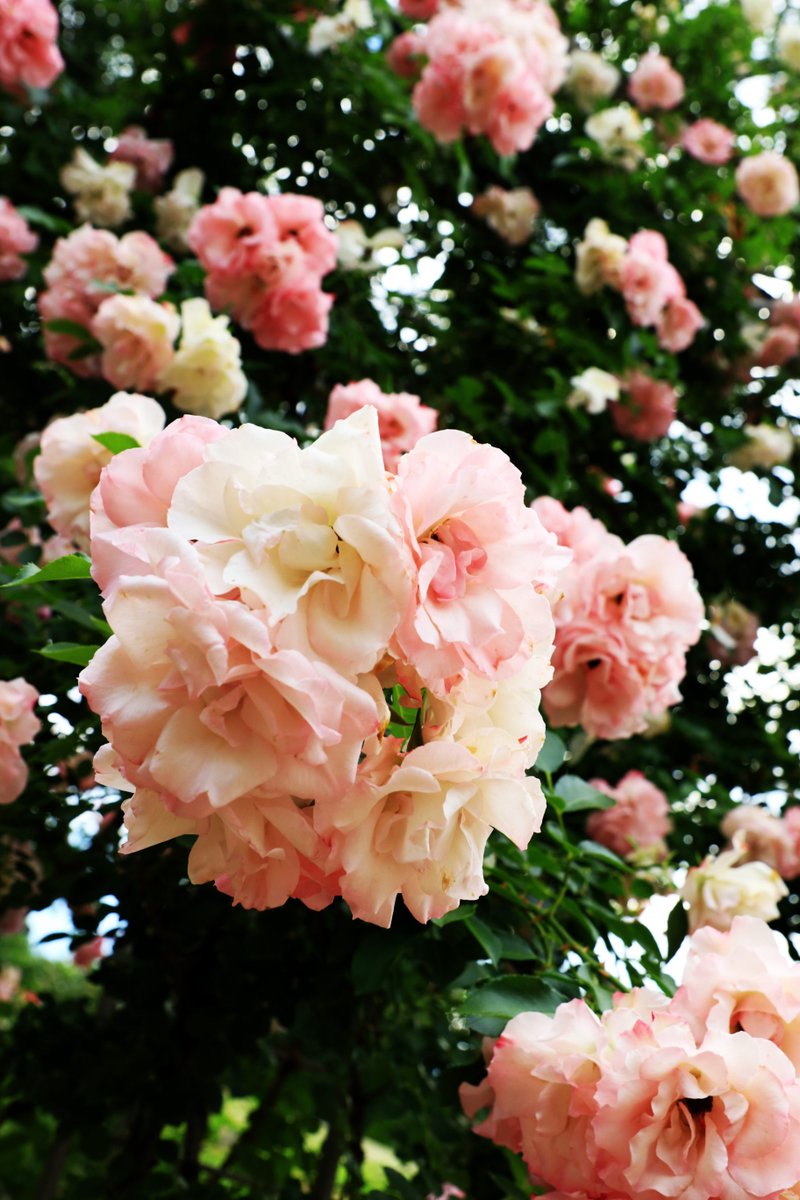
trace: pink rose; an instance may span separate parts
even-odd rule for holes
[[[694,340],[696,334],[706,323],[700,311],[692,301],[684,297],[677,297],[668,301],[660,316],[657,326],[658,339],[661,347],[676,354],[688,348]],[[800,334],[797,341],[800,343]]]
[[[770,323],[776,325],[788,324],[800,331],[800,298],[793,296],[789,301],[779,301],[773,304],[770,315]]]
[[[18,92],[21,85],[32,88],[48,88],[64,68],[64,62],[56,43],[58,32],[58,15],[50,0],[0,0],[0,86],[13,94]]]
[[[779,216],[789,213],[800,200],[800,188],[796,169],[791,161],[775,151],[765,151],[741,160],[735,174],[737,191],[749,209],[757,215],[766,217]]]
[[[118,389],[131,389],[147,392],[155,389],[159,377],[170,364],[174,356],[174,344],[180,330],[180,318],[171,304],[162,304],[142,295],[131,296],[118,294],[108,298],[101,305],[92,323],[92,332],[102,346],[101,369],[104,378]]]
[[[0,804],[9,804],[21,795],[27,783],[28,769],[19,752],[19,746],[32,742],[42,725],[32,711],[39,698],[39,692],[20,677],[7,681],[0,681]]]
[[[416,21],[427,21],[438,11],[439,5],[439,0],[399,0],[399,10],[404,15]]]
[[[89,548],[89,507],[91,495],[103,468],[112,458],[112,452],[96,441],[93,435],[112,432],[128,434],[141,445],[147,445],[164,426],[165,414],[156,401],[141,395],[118,393],[106,404],[95,409],[51,421],[42,434],[41,452],[34,461],[34,477],[46,501],[48,520],[58,533],[73,540],[82,550]]]
[[[559,579],[560,598],[555,599],[556,647],[553,660],[554,678],[542,695],[545,709],[554,725],[581,725],[594,737],[621,738],[646,729],[648,717],[659,715],[680,698],[678,685],[685,672],[685,650],[699,639],[703,610],[688,560],[675,544],[657,536],[642,536],[626,546],[602,527],[596,530],[579,509],[580,520],[566,521],[563,509],[550,499],[535,506],[545,525],[557,532],[561,542],[575,545],[575,558]]]
[[[471,209],[486,221],[489,226],[511,245],[521,245],[528,241],[532,235],[541,207],[530,188],[517,188],[509,190],[494,185],[475,199]]]
[[[800,1088],[793,1065],[773,1044],[745,1033],[712,1032],[698,1046],[687,1024],[676,1017],[657,1014],[650,1023],[641,1020],[618,1037],[616,1047],[607,1054],[595,1093],[597,1114],[591,1125],[598,1177],[606,1195],[652,1200],[667,1196],[690,1196],[699,1200],[733,1196],[768,1197],[796,1184],[800,1162]]]
[[[492,828],[498,828],[522,849],[540,826],[545,807],[538,781],[499,770],[494,762],[484,763],[463,744],[437,740],[402,754],[400,739],[385,738],[381,750],[362,761],[356,785],[319,813],[324,831],[331,832],[333,851],[344,872],[340,881],[342,894],[355,916],[388,928],[397,898],[401,893],[409,911],[422,923],[445,914],[464,900],[475,900],[488,890],[482,871],[484,848]]]
[[[207,270],[206,297],[215,308],[230,308],[236,320],[252,332],[260,347],[296,353],[323,345],[327,337],[328,313],[335,297],[321,291],[321,278],[336,266],[337,242],[334,234],[323,223],[324,209],[320,201],[308,196],[244,194],[233,188],[223,188],[216,202],[200,209],[188,229],[187,240]]]
[[[408,30],[396,37],[389,47],[386,53],[386,60],[391,70],[400,77],[409,78],[416,78],[420,73],[425,55],[425,45],[424,40],[419,34],[412,30]]]
[[[631,770],[622,776],[615,788],[600,778],[590,780],[591,786],[616,800],[614,806],[591,814],[587,822],[588,835],[595,841],[607,847],[623,858],[635,857],[653,861],[666,857],[667,849],[664,839],[673,826],[669,818],[669,807],[666,795],[639,771]]]
[[[546,602],[536,590],[553,583],[562,560],[553,555],[556,539],[546,532],[534,512],[524,507],[524,491],[519,473],[502,451],[477,443],[460,431],[440,431],[423,438],[399,461],[394,508],[403,525],[412,553],[417,581],[409,604],[395,635],[398,656],[413,664],[430,686],[450,686],[467,671],[493,680],[517,671],[534,646],[548,645],[552,634]]]
[[[710,165],[723,165],[729,161],[732,156],[735,144],[735,133],[723,125],[705,117],[686,127],[682,136],[682,144],[686,151],[701,162]]]
[[[414,110],[422,126],[433,134],[440,143],[447,144],[456,140],[460,135],[467,118],[463,98],[464,69],[461,60],[454,55],[440,56],[427,64],[413,90],[412,99]]]
[[[495,1044],[484,1082],[477,1086],[462,1083],[459,1095],[467,1116],[474,1116],[481,1108],[490,1107],[489,1116],[473,1131],[522,1155],[531,1175],[567,1192],[596,1194],[596,1172],[590,1156],[592,1144],[590,1130],[599,1063],[605,1040],[601,1024],[582,999],[560,1005],[553,1017],[537,1012],[524,1012],[510,1021]]]
[[[628,91],[631,98],[641,111],[647,112],[653,109],[662,109],[667,110],[675,108],[684,97],[685,89],[683,77],[673,68],[669,59],[663,55],[651,51],[641,58],[637,67],[629,81]]]
[[[757,365],[764,367],[775,366],[783,366],[800,353],[800,329],[793,324],[775,324],[767,333],[758,353]]]
[[[620,539],[610,533],[599,519],[593,518],[586,508],[580,506],[568,511],[561,502],[551,497],[538,497],[531,506],[546,528],[557,536],[559,545],[568,548],[572,553],[572,565],[576,567],[594,558],[607,550],[614,554],[622,550],[624,544]]]
[[[263,302],[248,325],[257,344],[265,349],[279,350],[294,354],[325,345],[328,333],[328,315],[334,302],[334,296],[322,291],[314,276],[302,276],[267,292]]]
[[[677,413],[677,396],[674,388],[667,382],[654,379],[640,371],[634,371],[627,378],[623,386],[628,395],[609,405],[613,423],[620,434],[641,441],[649,441],[666,435]]]
[[[746,852],[741,861],[762,862],[772,867],[785,879],[791,879],[800,874],[800,854],[796,834],[785,821],[772,815],[760,806],[749,804],[739,806],[726,814],[720,825],[721,832],[731,841],[737,840],[737,844],[743,844]]]
[[[136,537],[155,546],[151,559],[108,595],[103,610],[115,633],[80,676],[80,686],[91,707],[102,716],[104,733],[112,744],[124,778],[135,787],[158,793],[176,817],[201,819],[260,788],[263,799],[290,795],[302,801],[337,795],[353,779],[363,740],[378,729],[379,719],[372,696],[330,667],[295,650],[275,648],[266,611],[254,611],[239,600],[216,599],[206,585],[199,556],[176,536],[140,528]],[[129,703],[133,685],[138,703]]]
[[[634,323],[641,326],[654,326],[658,324],[664,307],[669,301],[681,298],[685,295],[685,288],[679,275],[668,261],[666,243],[661,235],[653,231],[641,231],[630,239],[627,252],[622,262],[620,274],[620,289],[625,300],[629,315]]]
[[[138,189],[154,193],[161,190],[165,176],[171,165],[174,154],[173,145],[170,140],[150,139],[143,128],[136,126],[129,126],[119,136],[116,149],[109,156],[110,160],[129,163],[136,167],[136,185]]]
[[[748,916],[737,916],[726,933],[707,926],[692,934],[682,983],[670,1007],[688,1022],[699,1041],[707,1031],[734,1032],[743,1031],[751,1037],[772,1042],[791,1061],[796,1071],[800,1071],[800,966],[788,956],[781,938],[761,920]]]
[[[329,429],[339,420],[343,419],[364,406],[371,405],[376,409],[384,463],[388,471],[395,471],[401,454],[411,449],[422,437],[435,429],[439,414],[435,409],[422,405],[419,396],[406,393],[383,393],[372,380],[366,379],[346,385],[339,384],[334,387],[330,395],[324,428]]]
[[[39,238],[31,231],[26,220],[17,211],[8,199],[0,196],[0,282],[22,279],[27,270],[27,263],[20,256],[31,252],[37,248]]]

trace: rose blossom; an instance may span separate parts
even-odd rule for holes
[[[0,87],[12,93],[18,92],[21,85],[33,88],[48,88],[63,70],[64,62],[56,43],[58,32],[58,14],[50,0],[0,0]]]
[[[208,272],[205,285],[206,295],[214,308],[230,308],[236,320],[252,332],[257,343],[265,349],[278,349],[293,353],[323,345],[327,337],[328,315],[334,297],[321,291],[321,278],[336,266],[337,240],[323,222],[324,210],[321,202],[309,196],[244,194],[233,188],[223,188],[214,204],[202,207],[192,222],[186,238]]]
[[[0,804],[8,804],[17,799],[23,792],[28,778],[28,767],[19,752],[19,746],[32,742],[42,725],[32,711],[39,698],[39,692],[20,676],[10,681],[0,681]]]
[[[644,135],[644,128],[638,111],[625,104],[615,106],[600,110],[589,117],[585,124],[585,133],[598,143],[602,156],[616,162],[626,170],[633,171],[644,156],[645,151],[641,143]]]
[[[571,378],[572,391],[567,398],[567,406],[571,408],[585,408],[588,413],[595,415],[605,411],[609,401],[619,400],[620,388],[619,380],[613,375],[599,368],[592,367],[585,370],[579,375]]]
[[[560,544],[573,548],[574,560],[559,579],[560,597],[555,598],[556,648],[553,660],[554,678],[543,694],[544,707],[554,725],[580,725],[594,737],[626,738],[647,728],[648,720],[680,700],[678,685],[685,672],[685,650],[699,639],[703,609],[689,562],[675,544],[657,536],[645,535],[626,545],[580,509],[568,514],[557,501],[542,497],[534,506],[546,527],[557,533]]]
[[[772,815],[759,805],[741,805],[727,813],[723,819],[720,828],[725,837],[733,842],[740,833],[738,844],[744,847],[743,861],[762,862],[772,867],[785,879],[795,878],[800,872],[800,855],[795,833],[784,821]]]
[[[598,1112],[591,1124],[598,1179],[605,1195],[651,1200],[666,1196],[713,1200],[718,1197],[770,1197],[796,1183],[800,1161],[800,1087],[792,1064],[773,1044],[745,1033],[709,1032],[698,1046],[686,1022],[666,1014],[655,1014],[649,1023],[641,1019],[620,1035],[604,1061],[594,1097]]]
[[[744,665],[752,659],[756,652],[755,643],[760,626],[759,617],[735,600],[730,600],[723,603],[711,605],[709,612],[710,627],[707,647],[712,657],[718,659],[723,666]]]
[[[763,862],[743,862],[748,849],[742,832],[734,835],[732,848],[716,856],[708,855],[699,866],[690,869],[679,895],[689,904],[688,920],[691,933],[707,924],[721,931],[729,929],[735,917],[741,915],[758,917],[766,921],[774,920],[779,916],[778,903],[789,891],[776,871]]]
[[[685,292],[684,286],[677,272],[668,261],[668,250],[666,242],[662,235],[654,231],[645,230],[634,235],[629,241],[627,252],[621,264],[620,277],[620,289],[624,297],[629,315],[634,323],[641,326],[654,326],[658,324],[665,305],[670,301],[682,298]]]
[[[619,288],[622,267],[628,247],[627,240],[618,235],[612,234],[606,222],[599,218],[594,218],[587,224],[582,241],[576,246],[576,270],[575,277],[578,290],[584,295],[592,295],[606,285]]]
[[[407,908],[421,923],[443,915],[464,900],[474,900],[488,891],[482,872],[484,847],[492,828],[498,828],[522,849],[540,827],[545,805],[538,781],[505,771],[495,756],[486,761],[459,742],[434,741],[402,754],[400,739],[385,738],[381,749],[363,759],[355,786],[320,813],[324,831],[332,831],[332,850],[344,869],[340,889],[355,916],[386,927],[390,925],[397,895],[402,894]]]
[[[777,18],[777,6],[775,0],[741,0],[741,7],[745,18],[753,30],[759,33],[768,33],[774,28]]]
[[[614,807],[590,814],[587,823],[587,832],[593,840],[609,848],[621,857],[650,862],[665,858],[667,849],[664,839],[673,826],[669,818],[669,806],[665,794],[638,771],[632,769],[623,776],[615,787],[600,778],[589,780],[590,785],[615,800]]]
[[[182,411],[217,419],[239,408],[247,392],[247,381],[241,369],[241,345],[228,329],[228,318],[221,315],[213,318],[207,301],[196,297],[181,304],[181,338],[179,346],[158,377],[158,391],[170,391],[172,403]]]
[[[511,245],[521,245],[528,241],[532,235],[540,209],[540,205],[530,188],[519,188],[508,190],[494,185],[474,200],[472,208],[477,215],[485,219],[487,224],[506,241]]]
[[[587,112],[592,110],[598,100],[608,98],[616,91],[621,77],[618,69],[595,52],[575,49],[571,53],[569,59],[569,67],[565,86],[575,98],[580,108]]]
[[[740,447],[727,454],[726,459],[727,463],[743,471],[759,468],[767,471],[776,466],[788,463],[794,455],[795,439],[790,429],[763,423],[758,425],[745,425],[743,430],[746,440]]]
[[[633,371],[622,384],[628,397],[610,405],[611,416],[616,429],[622,434],[640,441],[648,441],[666,435],[677,411],[677,396],[674,388],[668,382],[656,380],[640,371]]]
[[[0,197],[0,282],[22,279],[27,270],[27,264],[21,256],[30,253],[36,249],[39,239],[32,231],[24,217],[16,210],[11,202],[4,197]]]
[[[629,81],[628,87],[629,95],[639,109],[645,112],[655,109],[669,110],[675,108],[684,97],[685,89],[683,77],[673,68],[669,59],[661,54],[651,51],[641,58]]]
[[[92,435],[111,432],[128,434],[141,445],[147,445],[164,426],[165,414],[157,402],[145,396],[117,393],[106,404],[95,409],[51,421],[41,436],[41,452],[34,461],[34,477],[46,501],[48,521],[58,533],[70,538],[83,549],[89,548],[89,504],[91,495],[103,468],[113,457],[112,452],[96,441]]]
[[[763,367],[776,366],[783,366],[800,353],[800,329],[790,324],[777,324],[768,330],[758,352],[758,365]]]
[[[178,535],[195,542],[217,595],[243,588],[249,603],[266,607],[274,623],[281,622],[278,645],[304,649],[350,673],[369,672],[380,658],[408,602],[410,582],[400,527],[392,511],[380,445],[377,415],[372,408],[359,409],[304,450],[284,434],[246,424],[207,448],[204,463],[178,482],[170,509],[169,526]]]
[[[448,687],[466,671],[494,680],[515,671],[534,648],[538,654],[551,644],[552,630],[547,602],[536,590],[552,584],[565,557],[555,550],[555,538],[544,529],[534,512],[524,508],[524,492],[519,472],[499,449],[477,444],[464,432],[447,430],[424,436],[399,463],[393,504],[412,551],[417,582],[395,637],[399,657],[413,664],[431,686]]]
[[[777,38],[777,51],[779,59],[792,70],[800,71],[800,20],[795,13],[787,12],[779,28]]]
[[[60,171],[60,180],[66,191],[75,196],[74,206],[78,220],[105,228],[115,228],[125,223],[132,215],[130,193],[136,181],[136,168],[125,162],[110,162],[102,166],[81,147],[74,149],[72,161]]]
[[[153,202],[156,219],[157,236],[177,251],[186,252],[189,248],[187,237],[188,231],[200,206],[199,202],[205,180],[205,174],[198,168],[188,168],[175,175],[171,190],[161,196],[156,196]]]
[[[689,952],[683,975],[683,981],[670,1006],[692,1026],[696,1037],[701,1038],[707,1029],[734,1032],[741,1030],[753,1037],[770,1041],[800,1070],[800,969],[796,961],[790,959],[783,938],[760,920],[750,916],[736,916],[727,933],[707,926],[695,932],[689,941]]]
[[[399,10],[404,15],[416,21],[428,21],[438,11],[439,5],[439,0],[399,0]]]
[[[681,295],[668,301],[659,318],[657,326],[657,332],[660,346],[674,353],[678,353],[688,348],[694,340],[696,334],[706,323],[700,311],[694,303]]]
[[[129,126],[119,136],[116,149],[109,155],[110,161],[132,164],[136,170],[135,187],[141,190],[152,192],[160,191],[164,178],[172,162],[174,152],[172,142],[164,139],[150,139],[143,128],[139,126]]]
[[[682,135],[682,144],[685,150],[699,161],[709,165],[723,165],[729,161],[732,156],[735,144],[735,133],[722,124],[707,118],[703,118],[686,127]]]
[[[406,393],[384,393],[372,380],[367,379],[345,385],[337,384],[330,393],[324,428],[329,430],[338,421],[343,419],[364,406],[370,405],[374,407],[378,416],[379,433],[385,466],[388,471],[395,471],[401,454],[411,449],[422,437],[435,429],[438,418],[437,410],[421,404],[419,396]]]
[[[114,288],[155,297],[162,294],[174,264],[149,235],[139,231],[126,234],[120,239],[108,231],[95,229],[87,225],[56,241],[51,260],[43,273],[48,289],[38,294],[39,309],[45,324],[44,332],[45,348],[49,359],[62,363],[78,375],[100,375],[100,355],[72,358],[85,344],[71,334],[57,333],[47,328],[47,321],[66,318],[84,326],[88,334],[95,314]]]
[[[345,0],[341,8],[335,15],[324,15],[317,17],[310,28],[307,46],[309,54],[316,55],[334,48],[354,37],[358,30],[372,27],[374,20],[369,0]]]
[[[386,53],[387,64],[394,73],[403,78],[416,78],[421,72],[425,55],[424,40],[415,30],[407,30],[396,37],[391,44]]]
[[[118,389],[153,390],[160,375],[169,367],[174,355],[173,346],[180,328],[180,320],[172,305],[158,303],[147,296],[118,294],[107,299],[102,303],[92,323],[92,332],[102,346],[101,369],[104,378]]]
[[[760,216],[766,217],[779,216],[789,213],[800,201],[800,188],[796,169],[791,161],[775,151],[765,151],[741,160],[736,170],[735,177],[737,191],[751,211]]]

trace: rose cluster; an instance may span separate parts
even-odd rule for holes
[[[697,306],[687,298],[683,280],[669,260],[667,243],[662,234],[651,230],[641,230],[628,240],[611,233],[605,222],[596,217],[587,226],[576,252],[576,283],[583,295],[591,295],[607,285],[622,294],[629,316],[635,325],[655,328],[660,345],[671,352],[679,352],[688,348],[705,322]]]
[[[118,238],[111,232],[84,225],[55,243],[52,258],[43,274],[48,288],[38,295],[39,310],[44,324],[45,351],[51,360],[67,366],[80,376],[102,376],[102,366],[98,343],[93,339],[95,318],[103,304],[113,298],[115,291],[133,294],[117,297],[127,300],[144,297],[153,299],[163,293],[174,264],[147,233],[135,231]],[[87,336],[82,337],[72,326],[81,326]]]
[[[328,314],[335,298],[321,289],[322,278],[337,266],[337,241],[325,224],[323,203],[313,197],[289,194],[268,196],[225,186],[214,203],[199,209],[187,233],[188,242],[206,270],[205,293],[213,308],[230,311],[237,322],[251,332],[261,348],[297,353],[324,345],[328,335]]]
[[[779,817],[772,815],[763,807],[751,803],[737,807],[726,814],[721,824],[721,832],[732,841],[739,833],[748,860],[765,863],[776,870],[784,879],[791,880],[800,875],[800,807],[790,807]]]
[[[160,192],[174,155],[173,143],[166,139],[150,139],[141,126],[130,126],[121,133],[106,163],[101,164],[82,147],[75,148],[71,161],[60,172],[61,185],[73,196],[76,215],[80,221],[106,228],[117,228],[132,217],[131,194],[135,189],[150,193]]]
[[[630,859],[638,863],[649,863],[665,858],[668,851],[664,839],[673,827],[669,815],[669,805],[666,795],[638,770],[629,770],[614,787],[601,778],[592,778],[589,785],[615,800],[612,807],[592,813],[587,822],[587,832],[594,841],[606,846],[621,857]]]
[[[58,27],[58,14],[51,0],[0,0],[0,87],[13,94],[19,93],[22,88],[48,88],[64,69],[64,62],[57,45]]]
[[[773,1200],[794,1189],[800,1176],[800,965],[789,960],[776,937],[758,919],[738,918],[729,934],[707,929],[693,935],[683,984],[672,1000],[643,988],[614,998],[614,1006],[598,1019],[581,999],[560,1005],[553,1016],[525,1012],[511,1020],[494,1046],[489,1043],[487,1076],[479,1086],[462,1085],[461,1100],[469,1117],[488,1109],[476,1132],[522,1155],[533,1180],[575,1200],[665,1200],[669,1197],[685,1200]]]
[[[688,559],[675,543],[657,535],[642,535],[627,545],[581,507],[568,511],[556,499],[542,497],[532,505],[546,528],[555,533],[561,545],[570,549],[574,558],[559,580],[560,599],[555,603],[556,643],[553,680],[543,696],[547,716],[555,726],[581,725],[589,735],[611,739],[625,738],[647,729],[647,722],[680,700],[679,684],[686,672],[685,653],[699,638],[704,609]]]
[[[413,94],[413,106],[420,121],[441,143],[453,142],[464,133],[486,135],[499,154],[505,155],[528,149],[554,108],[552,97],[566,78],[568,63],[568,43],[548,2],[540,0],[517,4],[510,0],[462,0],[438,8],[421,34],[405,32],[390,51],[390,63],[404,73],[412,72],[416,59],[426,60]]]
[[[520,475],[503,453],[454,430],[429,433],[399,460],[393,476],[385,471],[376,409],[365,406],[303,448],[284,434],[249,425],[230,430],[202,417],[182,417],[140,449],[125,449],[104,468],[92,500],[92,560],[113,635],[81,675],[81,689],[100,718],[109,743],[96,760],[99,781],[135,793],[125,804],[129,852],[190,832],[196,837],[188,862],[191,880],[214,883],[246,907],[280,906],[291,895],[318,909],[341,894],[359,918],[388,926],[398,894],[418,920],[428,920],[486,892],[481,863],[488,835],[496,827],[523,848],[540,825],[544,804],[539,784],[527,776],[544,738],[538,691],[550,678],[553,626],[548,597],[566,556],[525,503]]]

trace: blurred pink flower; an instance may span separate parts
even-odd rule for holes
[[[735,133],[723,125],[711,119],[703,118],[685,128],[682,137],[682,144],[687,152],[700,161],[708,165],[723,165],[729,161],[732,156],[735,144]]]
[[[401,454],[413,448],[420,438],[435,430],[438,418],[437,410],[421,404],[419,396],[406,393],[385,393],[369,378],[345,385],[337,383],[330,394],[324,428],[329,429],[338,421],[367,405],[371,405],[377,410],[379,431],[385,466],[389,471],[395,471]]]
[[[171,165],[174,154],[172,141],[164,139],[150,139],[143,128],[139,126],[129,126],[119,136],[116,149],[109,156],[110,160],[130,163],[137,168],[136,185],[138,189],[154,193],[161,190],[165,176]]]
[[[17,211],[8,199],[0,196],[0,282],[22,279],[27,270],[27,264],[21,256],[30,253],[37,248],[39,239],[32,231],[24,217]]]
[[[800,200],[800,186],[796,169],[789,159],[774,151],[766,151],[742,159],[737,168],[735,176],[737,191],[751,211],[760,216],[768,217],[784,215],[793,210]]]
[[[685,91],[684,79],[672,66],[669,58],[652,51],[643,56],[629,81],[628,91],[631,98],[641,111],[647,112],[653,109],[662,109],[667,110],[675,108],[683,99]]]

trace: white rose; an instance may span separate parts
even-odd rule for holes
[[[777,50],[779,59],[793,70],[800,71],[800,18],[795,14],[789,14],[783,21],[778,32],[777,41]]]
[[[620,384],[615,376],[599,368],[591,367],[571,379],[573,390],[567,398],[567,405],[572,408],[585,408],[587,412],[594,415],[604,412],[608,402],[619,400]]]
[[[755,917],[769,922],[778,916],[778,902],[788,894],[788,888],[775,870],[763,862],[752,862],[736,865],[748,852],[742,831],[735,834],[733,848],[716,856],[709,856],[697,867],[690,870],[679,895],[689,904],[689,931],[693,932],[702,926],[709,925],[723,932],[730,929],[734,917],[742,915]]]
[[[741,0],[741,6],[745,18],[753,30],[759,33],[766,33],[771,31],[775,26],[777,15],[775,0]]]
[[[565,85],[575,98],[580,108],[586,111],[591,111],[597,101],[611,96],[617,89],[621,78],[619,70],[593,51],[575,50],[570,56],[568,73]]]
[[[134,186],[136,178],[136,167],[129,163],[114,161],[102,166],[79,146],[74,152],[71,162],[61,169],[60,178],[63,188],[75,197],[74,204],[76,214],[79,220],[104,228],[117,228],[131,217],[130,193]]]
[[[198,168],[189,168],[180,172],[175,178],[170,191],[154,200],[157,233],[159,238],[176,250],[185,252],[189,249],[186,237],[190,224],[200,205],[200,199],[205,179],[204,173]]]
[[[587,135],[597,142],[604,156],[617,162],[627,170],[633,170],[645,154],[641,142],[643,134],[643,124],[638,111],[627,104],[620,104],[595,113],[586,121],[585,128]]]
[[[577,287],[582,294],[587,295],[593,294],[606,285],[616,287],[622,262],[627,251],[628,241],[619,235],[612,234],[606,222],[599,218],[593,218],[585,228],[583,241],[576,247],[576,269],[575,276]]]
[[[368,0],[347,0],[340,12],[333,16],[321,16],[314,23],[309,31],[308,49],[311,54],[316,55],[333,48],[352,38],[359,29],[366,29],[374,24],[374,18]]]
[[[747,440],[742,446],[727,455],[727,463],[744,471],[757,467],[768,470],[775,466],[787,463],[793,457],[795,440],[790,430],[767,424],[761,424],[756,426],[745,425],[744,430]]]
[[[160,375],[158,385],[160,391],[172,391],[172,402],[181,411],[216,419],[239,408],[247,392],[247,380],[241,369],[241,350],[239,341],[228,331],[228,318],[223,315],[213,317],[206,299],[195,298],[181,304],[182,334],[180,344],[170,364]]]

